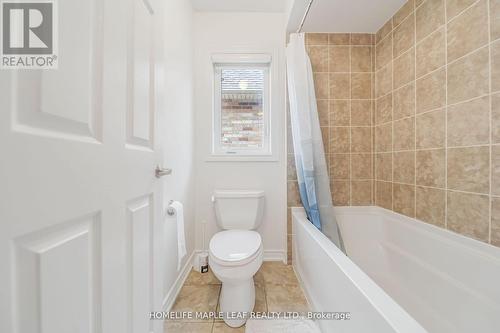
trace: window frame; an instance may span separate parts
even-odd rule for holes
[[[273,156],[271,138],[271,56],[260,54],[257,55],[241,54],[236,55],[220,55],[212,56],[213,86],[212,134],[211,147],[211,157],[216,159],[245,158],[257,158],[261,157],[266,158]],[[221,82],[223,69],[227,69],[246,68],[261,68],[264,73],[262,104],[263,120],[263,143],[262,148],[228,148],[222,147],[221,141],[222,133],[221,125],[222,113],[222,95]]]

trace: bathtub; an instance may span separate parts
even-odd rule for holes
[[[323,332],[387,333],[391,332],[406,333],[420,332],[439,333],[467,333],[474,332],[487,333],[500,332],[500,249],[379,207],[336,207],[336,215],[349,258],[345,256],[332,242],[309,222],[302,208],[292,208],[293,232],[293,266],[313,311],[338,312],[350,312],[351,320],[320,320],[319,324]]]

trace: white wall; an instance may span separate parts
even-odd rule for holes
[[[165,76],[162,83],[163,103],[159,115],[166,118],[158,123],[167,124],[164,129],[159,129],[163,142],[164,148],[163,167],[173,168],[173,175],[162,178],[164,189],[164,200],[178,200],[184,204],[185,220],[185,231],[188,255],[183,259],[183,266],[194,249],[194,223],[195,217],[194,198],[194,133],[193,95],[192,44],[192,10],[190,1],[182,0],[170,0],[164,2],[164,25],[163,29],[164,59],[163,63]],[[164,292],[166,296],[173,287],[175,293],[178,286],[174,285],[181,272],[177,271],[177,247],[176,224],[168,221],[165,225],[165,243]]]
[[[212,235],[219,230],[216,224],[211,197],[214,189],[263,189],[266,194],[265,211],[263,223],[258,230],[263,238],[265,256],[283,260],[286,255],[286,173],[285,128],[286,124],[285,109],[285,64],[284,57],[285,35],[285,13],[224,13],[196,12],[194,16],[194,62],[195,94],[196,164],[196,249],[202,249],[203,240],[202,233],[203,228],[201,222],[206,220],[205,248],[208,248],[208,243]],[[224,52],[241,53],[267,53],[272,55],[271,74],[272,79],[271,90],[271,105],[273,153],[277,156],[274,161],[249,162],[207,161],[211,151],[212,97],[213,88],[211,54]]]

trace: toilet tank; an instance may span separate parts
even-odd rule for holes
[[[260,224],[262,220],[264,205],[264,191],[259,191],[255,190],[251,191],[245,190],[216,190],[213,197],[217,223],[222,229],[238,229],[249,230],[256,229]]]

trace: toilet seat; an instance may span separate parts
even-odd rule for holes
[[[244,265],[254,260],[259,255],[262,250],[262,240],[260,235],[257,231],[243,230],[226,230],[215,234],[210,241],[209,250],[211,259],[221,266],[235,266]]]

